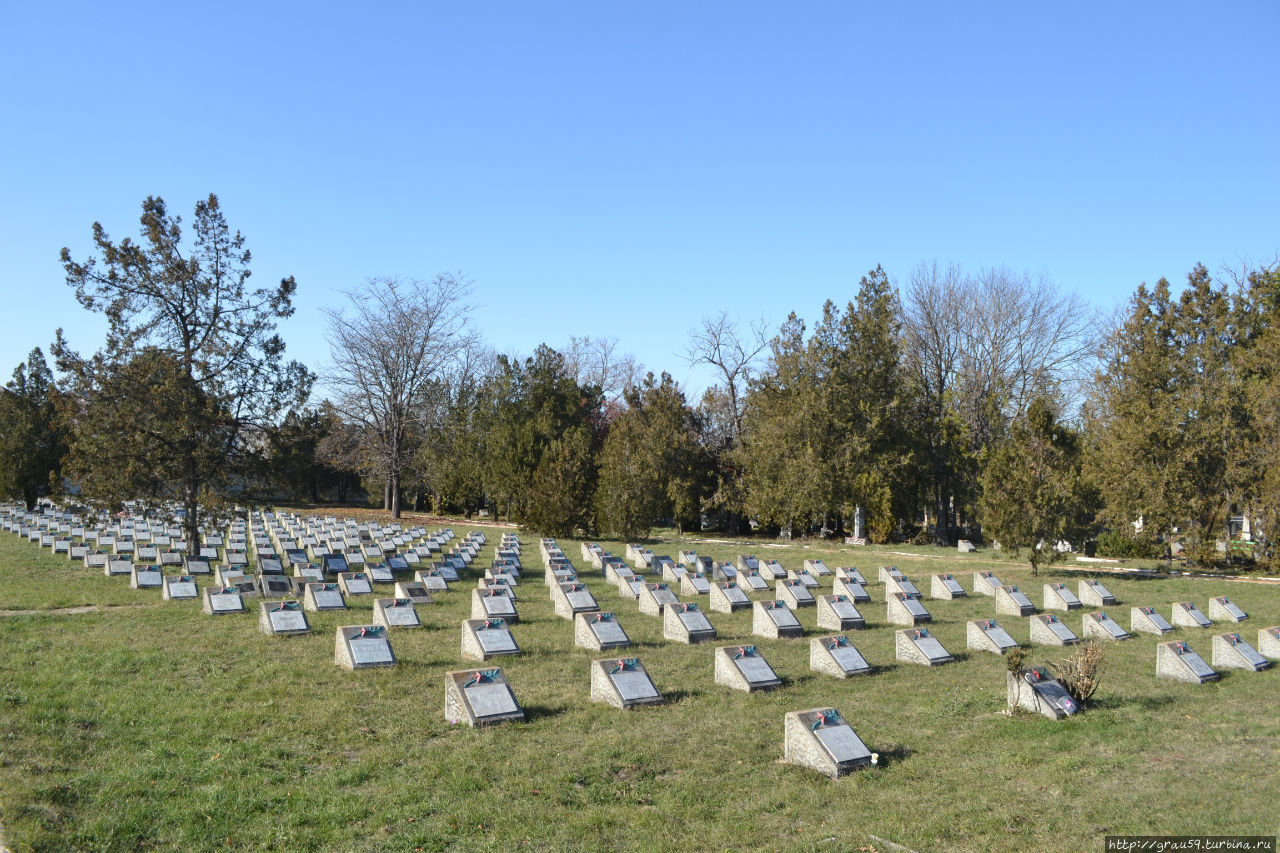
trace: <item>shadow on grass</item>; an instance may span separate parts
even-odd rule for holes
[[[1155,696],[1123,697],[1108,695],[1100,698],[1096,696],[1090,699],[1085,705],[1085,710],[1116,710],[1129,707],[1136,708],[1146,711],[1156,711],[1175,702],[1177,697],[1167,695]]]
[[[526,722],[536,722],[542,719],[548,719],[557,717],[563,714],[568,709],[562,705],[558,706],[534,704],[522,704],[521,707],[525,714]]]
[[[915,750],[901,744],[892,744],[881,749],[878,754],[878,766],[882,768],[890,767],[905,760],[915,754]]]

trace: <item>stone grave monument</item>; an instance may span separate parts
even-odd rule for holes
[[[931,616],[920,600],[899,592],[890,594],[886,598],[887,621],[891,624],[912,626],[931,622]]]
[[[472,727],[491,725],[507,722],[524,722],[525,716],[500,668],[446,672],[445,717],[450,724],[465,723]]]
[[[294,636],[312,633],[301,602],[294,600],[279,600],[267,601],[260,601],[260,627],[263,633],[274,636]]]
[[[1172,607],[1171,620],[1172,624],[1177,627],[1208,628],[1211,624],[1210,620],[1191,602],[1175,602]]]
[[[1258,652],[1237,633],[1228,633],[1214,636],[1212,650],[1212,662],[1216,666],[1232,669],[1243,669],[1251,671],[1260,671],[1271,666],[1271,662]]]
[[[627,647],[632,643],[612,612],[597,611],[577,613],[574,618],[575,634],[575,645],[581,647],[597,651],[601,651]]]
[[[1068,646],[1080,643],[1079,637],[1054,613],[1032,615],[1029,620],[1030,628],[1030,643],[1040,645]]]
[[[1082,608],[1083,604],[1079,598],[1062,583],[1049,583],[1044,585],[1044,609],[1049,610],[1069,611]]]
[[[871,667],[856,647],[843,635],[812,638],[810,660],[811,670],[841,678],[870,673]]]
[[[834,779],[860,768],[872,767],[875,763],[875,757],[835,708],[788,712],[784,717],[784,761],[808,768]]]
[[[950,655],[936,638],[924,627],[899,630],[894,632],[896,658],[901,661],[929,666],[936,666],[954,662],[955,658]]]
[[[871,597],[862,584],[850,578],[836,577],[833,583],[833,593],[846,596],[856,604],[865,603],[871,603]]]
[[[771,689],[781,686],[781,682],[770,665],[753,645],[718,647],[715,652],[715,683],[737,690],[748,692]]]
[[[645,614],[657,617],[662,615],[663,609],[668,605],[679,602],[675,594],[666,583],[646,583],[638,599],[640,611]]]
[[[1028,616],[1036,612],[1033,602],[1015,585],[1005,585],[998,588],[995,593],[996,612],[1003,615]]]
[[[1092,638],[1118,641],[1130,639],[1131,635],[1123,630],[1106,612],[1095,612],[1083,615],[1083,634],[1085,638]]]
[[[773,639],[803,636],[803,629],[795,614],[784,600],[769,600],[753,602],[753,620],[752,633],[757,636]]]
[[[1249,616],[1225,595],[1209,599],[1208,614],[1209,620],[1222,622],[1237,623],[1245,621]]]
[[[375,624],[383,627],[414,628],[421,627],[421,622],[416,610],[412,598],[378,598],[374,599],[373,618]]]
[[[961,585],[952,574],[933,574],[931,578],[931,590],[930,597],[934,599],[950,600],[968,596]]]
[[[462,622],[461,647],[461,656],[468,659],[483,661],[495,656],[504,655],[519,655],[521,652],[505,621],[500,618],[466,620]]]
[[[973,580],[975,594],[980,594],[994,597],[997,589],[1004,585],[991,571],[980,571],[974,573]]]
[[[1138,606],[1131,609],[1131,631],[1159,635],[1170,633],[1175,629],[1154,608],[1143,606]]]
[[[556,615],[569,620],[573,621],[577,614],[599,611],[600,606],[586,585],[578,582],[570,582],[558,584],[552,588],[552,601]]]
[[[816,601],[811,591],[800,580],[785,579],[776,581],[776,597],[793,609],[816,606]]]
[[[1001,655],[1014,648],[1018,648],[1019,644],[994,620],[990,619],[968,621],[967,626],[967,648],[990,652]]]
[[[1080,713],[1081,707],[1060,682],[1041,667],[1024,669],[1017,675],[1006,671],[1008,708],[1019,708],[1034,713],[1038,713],[1052,720],[1058,720]]]
[[[316,612],[347,609],[346,600],[338,583],[324,583],[308,582],[304,588],[304,608],[309,611]]]
[[[751,606],[751,601],[735,581],[722,581],[711,584],[709,596],[709,609],[715,612],[729,613],[741,609],[745,609]]]
[[[1220,679],[1220,674],[1211,669],[1208,664],[1183,641],[1157,643],[1157,652],[1156,673],[1157,677],[1199,684]]]
[[[836,594],[818,596],[816,605],[817,627],[831,630],[842,631],[865,628],[865,620],[857,609],[853,602],[848,596]]]
[[[202,592],[202,603],[204,612],[209,615],[220,615],[234,613],[245,613],[245,606],[241,592],[236,586],[224,587],[213,586],[205,588]]]
[[[160,566],[152,564],[133,564],[130,576],[130,587],[134,589],[160,589],[163,584],[163,575]]]
[[[194,599],[200,596],[194,576],[189,575],[164,576],[162,591],[162,599],[169,600]]]
[[[484,590],[476,589],[472,590],[472,602],[471,613],[472,619],[502,619],[511,624],[516,624],[519,620],[514,601],[500,589],[495,587]]]
[[[640,705],[662,704],[665,700],[653,683],[642,663],[635,657],[592,661],[590,676],[590,694],[593,701],[604,702],[618,708],[627,709]]]
[[[1116,598],[1097,579],[1087,579],[1079,581],[1079,598],[1083,604],[1092,607],[1104,607],[1115,606],[1117,602]]]
[[[704,613],[699,609],[697,603],[678,603],[664,609],[663,615],[664,637],[669,640],[688,644],[702,642],[715,639],[716,632]]]
[[[1259,652],[1266,657],[1272,659],[1280,659],[1280,626],[1273,626],[1260,629],[1258,647]]]

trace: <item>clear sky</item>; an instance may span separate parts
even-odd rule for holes
[[[0,32],[0,307],[0,380],[61,325],[80,351],[97,349],[105,326],[76,304],[57,260],[61,246],[87,257],[93,220],[117,237],[136,236],[141,200],[155,193],[188,220],[196,199],[216,191],[232,226],[246,234],[260,284],[297,276],[297,315],[281,326],[291,355],[316,367],[328,356],[320,312],[368,277],[461,271],[475,280],[476,323],[502,352],[565,345],[570,335],[614,336],[646,365],[699,389],[710,378],[687,368],[679,353],[699,316],[721,310],[778,324],[792,310],[811,320],[827,298],[845,302],[877,262],[899,283],[924,260],[1041,272],[1105,310],[1123,301],[1142,281],[1180,280],[1197,260],[1211,268],[1273,260],[1280,252],[1280,2],[1223,3],[472,3],[29,3],[8,5]]]

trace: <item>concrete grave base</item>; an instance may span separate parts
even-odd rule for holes
[[[417,605],[434,603],[427,585],[417,582],[410,582],[400,581],[395,584],[394,591],[395,598],[409,598]]]
[[[1002,585],[998,578],[996,578],[992,572],[986,571],[974,573],[973,577],[974,593],[994,597],[995,591]]]
[[[788,607],[794,610],[804,607],[810,607],[815,606],[816,602],[813,594],[802,582],[790,580],[778,580],[775,585],[776,598],[786,603]]]
[[[1025,670],[1018,676],[1006,671],[1007,693],[1008,708],[1017,708],[1042,715],[1051,720],[1059,720],[1078,713],[1082,710],[1078,702],[1070,696],[1061,683],[1051,676],[1042,667]]]
[[[846,678],[871,672],[871,667],[857,648],[843,635],[811,638],[810,666],[811,670],[839,678]]]
[[[1171,633],[1174,629],[1154,608],[1140,606],[1131,608],[1131,630],[1135,633],[1139,632],[1158,635]]]
[[[1259,630],[1258,650],[1263,656],[1272,659],[1280,659],[1280,626],[1273,626],[1265,628]]]
[[[1175,602],[1172,607],[1170,622],[1177,627],[1206,628],[1210,627],[1210,620],[1191,602]]]
[[[1083,616],[1083,633],[1084,637],[1104,640],[1119,641],[1130,639],[1132,635],[1124,631],[1107,613],[1090,613]]]
[[[338,626],[335,633],[335,665],[350,670],[371,668],[394,667],[397,662],[391,647],[385,627],[369,625],[367,626]]]
[[[1078,587],[1079,591],[1078,596],[1084,606],[1095,607],[1108,607],[1117,605],[1117,599],[1098,580],[1081,580]]]
[[[1020,647],[995,620],[975,620],[967,622],[967,648],[1003,655],[1011,649]]]
[[[471,614],[472,619],[485,619],[500,618],[511,624],[518,623],[519,617],[513,600],[508,596],[501,594],[495,589],[486,590],[474,589],[472,593],[472,601]]]
[[[1049,583],[1044,585],[1043,592],[1044,608],[1054,610],[1069,611],[1083,608],[1083,602],[1062,583]]]
[[[848,596],[854,604],[871,603],[872,599],[865,589],[863,585],[849,578],[836,578],[833,583],[833,594]]]
[[[593,701],[604,702],[618,708],[625,709],[641,705],[663,704],[665,700],[653,683],[642,663],[637,658],[615,658],[592,661],[590,675],[590,696]]]
[[[1035,613],[1035,607],[1028,597],[1015,586],[1008,585],[998,588],[995,592],[996,613],[1003,615],[1009,615],[1022,617],[1031,615]]]
[[[773,689],[782,685],[781,681],[768,663],[753,645],[718,647],[715,652],[715,683],[732,689],[748,692]]]
[[[714,640],[717,636],[716,631],[704,614],[694,603],[684,603],[664,608],[663,619],[663,631],[665,639],[690,644]]]
[[[234,587],[206,587],[202,592],[202,606],[205,613],[209,615],[218,615],[234,613],[245,613],[245,607],[240,590]]]
[[[930,597],[934,599],[950,600],[968,596],[963,588],[955,579],[953,575],[947,574],[933,574],[930,580]]]
[[[522,654],[503,619],[473,619],[463,621],[461,627],[461,657],[472,660],[485,661],[496,656]]]
[[[307,611],[317,612],[347,609],[346,602],[339,585],[335,583],[307,583],[304,592],[304,606]]]
[[[1220,622],[1239,623],[1248,619],[1248,615],[1245,613],[1226,596],[1210,598],[1208,608],[1208,616],[1210,620]]]
[[[865,628],[865,620],[849,598],[842,595],[823,595],[817,597],[816,614],[816,623],[818,628],[839,631],[859,629]]]
[[[526,717],[500,668],[445,672],[445,718],[451,724],[464,723],[472,727],[492,725],[507,722],[523,722]]]
[[[413,600],[409,598],[379,598],[374,600],[373,617],[374,624],[389,628],[421,628],[421,622],[415,608]]]
[[[159,566],[149,565],[134,565],[130,574],[130,589],[160,589],[163,585],[163,575]]]
[[[901,593],[889,594],[886,600],[886,619],[890,624],[912,626],[931,622],[931,616],[918,600],[910,598]]]
[[[260,628],[263,633],[274,636],[297,636],[311,634],[311,629],[300,601],[261,601],[260,606]]]
[[[804,631],[793,610],[781,601],[758,601],[753,603],[752,635],[773,639],[801,637]]]
[[[1237,632],[1213,636],[1212,657],[1213,665],[1231,669],[1241,669],[1258,672],[1271,666],[1271,662],[1251,646]]]
[[[598,612],[601,608],[593,595],[586,586],[580,582],[557,584],[551,588],[551,598],[556,616],[572,621],[578,613]]]
[[[1079,638],[1055,613],[1033,615],[1029,620],[1030,628],[1030,640],[1032,644],[1043,645],[1068,646],[1081,643]]]
[[[752,606],[752,602],[736,581],[723,581],[712,584],[709,593],[709,609],[715,612],[730,613],[734,611],[748,608]]]
[[[895,631],[895,655],[897,660],[929,666],[935,666],[951,663],[955,660],[927,630],[921,628]]]
[[[1220,674],[1214,671],[1183,641],[1157,643],[1156,677],[1198,684],[1219,680]]]
[[[834,779],[860,768],[871,768],[875,762],[874,756],[836,709],[817,708],[803,711],[789,712],[784,716],[784,761],[808,768]]]
[[[180,576],[166,576],[162,590],[162,599],[167,600],[196,599],[200,594],[194,577],[190,575],[182,575]]]
[[[580,647],[598,651],[622,648],[632,645],[629,638],[613,613],[604,612],[578,613],[574,618],[575,632],[575,645]]]

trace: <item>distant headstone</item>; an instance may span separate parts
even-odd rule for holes
[[[832,573],[823,560],[818,558],[811,558],[804,561],[803,565],[804,569],[812,575],[816,577],[828,576]]]
[[[872,669],[859,650],[843,635],[812,638],[811,643],[810,665],[812,670],[840,678],[869,673]]]
[[[865,628],[865,620],[849,596],[839,594],[818,596],[816,600],[816,627],[839,631]]]
[[[1143,606],[1131,608],[1131,630],[1135,633],[1139,632],[1160,635],[1170,633],[1175,629],[1154,608]]]
[[[1280,659],[1280,626],[1273,626],[1260,629],[1258,647],[1259,652],[1266,657],[1272,659]]]
[[[783,579],[776,582],[775,594],[777,599],[786,603],[789,608],[796,609],[816,606],[816,601],[813,594],[801,581],[793,579]]]
[[[135,564],[132,568],[130,579],[130,587],[134,589],[160,589],[163,584],[163,575],[158,565]]]
[[[501,619],[511,624],[517,623],[519,619],[515,604],[509,595],[504,595],[497,587],[484,590],[476,589],[472,591],[472,602],[471,615],[472,619]]]
[[[1091,607],[1107,607],[1116,605],[1117,601],[1114,595],[1096,579],[1080,580],[1079,587],[1079,598],[1084,605]]]
[[[967,626],[967,648],[990,652],[1001,655],[1014,648],[1018,648],[1019,644],[994,620],[990,619],[968,621]]]
[[[664,583],[646,583],[638,599],[640,612],[653,616],[661,616],[663,608],[671,604],[678,603],[677,595]]]
[[[104,569],[104,573],[107,577],[120,575],[131,576],[133,569],[133,562],[129,557],[123,556],[111,555],[106,561]]]
[[[996,612],[1000,614],[1019,616],[1028,616],[1036,612],[1033,602],[1016,586],[1006,585],[1000,587],[996,590],[995,597]]]
[[[1208,609],[1208,618],[1213,621],[1236,623],[1242,622],[1248,619],[1248,615],[1239,607],[1225,596],[1210,598]]]
[[[575,645],[593,650],[600,651],[626,647],[630,645],[630,640],[613,613],[600,611],[579,613],[574,616],[575,634]]]
[[[1083,634],[1085,638],[1093,638],[1118,641],[1130,639],[1132,635],[1128,633],[1105,612],[1096,612],[1083,615]]]
[[[757,571],[746,571],[737,573],[736,581],[741,588],[747,591],[753,592],[764,591],[768,590],[768,581]],[[723,580],[734,580],[736,579],[720,578]]]
[[[838,567],[835,571],[836,579],[846,579],[863,586],[867,586],[867,581],[860,571],[854,567]]]
[[[995,597],[995,591],[1004,584],[990,571],[980,571],[973,574],[974,593],[984,595]]]
[[[255,580],[257,589],[263,598],[272,599],[280,599],[295,595],[303,590],[296,588],[292,580],[282,575],[271,575],[259,574]]]
[[[1176,602],[1172,606],[1171,623],[1177,627],[1209,628],[1211,624],[1210,620],[1191,602]]]
[[[678,603],[664,609],[663,617],[664,637],[669,640],[688,644],[702,642],[715,639],[716,631],[704,614],[695,603]]]
[[[711,611],[727,613],[750,607],[752,603],[736,581],[720,581],[711,585],[709,596],[709,607]]]
[[[1213,636],[1212,661],[1214,665],[1232,669],[1243,669],[1251,671],[1260,671],[1271,666],[1271,662],[1258,652],[1236,632]]]
[[[968,540],[958,540],[957,545],[957,549],[959,553],[966,554],[976,552],[976,547]]]
[[[774,639],[803,636],[803,628],[790,607],[784,600],[769,600],[753,602],[753,622],[752,633],[757,636]]]
[[[1066,690],[1060,682],[1041,667],[1022,670],[1017,676],[1011,672],[1006,672],[1008,706],[1040,714],[1052,720],[1059,720],[1078,713],[1082,710],[1079,704]]]
[[[343,572],[338,574],[337,579],[340,586],[347,597],[362,595],[371,595],[373,591],[369,575],[365,572]]]
[[[284,575],[284,566],[282,561],[276,557],[261,557],[258,561],[259,574]]]
[[[897,660],[929,666],[936,666],[954,662],[953,658],[935,637],[926,628],[920,627],[895,631],[895,652]]]
[[[444,592],[449,590],[447,581],[439,570],[433,569],[417,570],[414,576],[416,581],[424,585],[432,592]]]
[[[190,575],[173,575],[163,577],[162,598],[166,600],[172,600],[193,599],[199,597],[199,591],[194,576]]]
[[[680,586],[681,594],[688,596],[696,596],[709,595],[710,591],[711,583],[703,574],[685,571],[678,581]]]
[[[460,671],[453,671],[445,673],[445,718],[450,724],[464,723],[473,727],[491,725],[507,722],[523,722],[525,717],[508,682],[500,668]]]
[[[596,612],[601,609],[599,604],[585,584],[576,582],[558,584],[552,588],[552,601],[556,615],[572,621],[578,613]]]
[[[834,779],[860,768],[868,768],[874,765],[874,756],[835,708],[822,708],[787,713],[784,717],[784,761],[808,768]]]
[[[896,571],[887,573],[885,578],[886,594],[901,593],[914,598],[922,598],[923,596],[918,587],[909,579],[901,573]]]
[[[291,636],[309,634],[311,630],[301,603],[295,600],[282,600],[280,601],[261,601],[260,606],[260,628],[266,634],[276,636]]]
[[[1156,673],[1158,677],[1199,684],[1220,679],[1220,674],[1211,669],[1207,663],[1184,642],[1180,641],[1157,643],[1157,652]]]
[[[394,627],[401,628],[421,628],[421,623],[411,598],[378,598],[374,600],[373,614],[374,624],[388,628]]]
[[[462,622],[461,656],[465,658],[483,661],[495,656],[508,655],[519,655],[521,651],[509,629],[506,621],[500,618],[488,618],[466,620]]]
[[[351,670],[395,666],[397,662],[391,647],[386,628],[378,625],[366,626],[340,626],[336,629],[335,640],[335,665]]]
[[[218,587],[207,587],[202,591],[204,612],[209,615],[219,615],[245,612],[245,608],[240,590],[235,587]]]
[[[637,658],[620,658],[593,661],[590,670],[590,695],[593,701],[605,702],[617,708],[627,709],[640,705],[660,704],[665,701],[642,664]]]
[[[933,574],[931,578],[931,590],[930,595],[932,599],[951,600],[963,597],[967,597],[967,593],[952,574]]]
[[[1082,608],[1083,604],[1077,596],[1062,583],[1054,583],[1044,584],[1044,608],[1050,610],[1070,611]]]
[[[886,602],[886,620],[891,624],[912,626],[931,622],[931,615],[919,600],[899,592],[887,595]]]
[[[429,604],[433,602],[430,592],[426,585],[419,582],[400,581],[395,584],[394,593],[396,598],[408,598],[416,604]]]
[[[781,681],[766,660],[753,645],[720,647],[715,650],[715,683],[741,691],[748,692],[771,689],[781,686]]]
[[[346,601],[340,586],[336,583],[323,583],[309,582],[304,589],[304,606],[306,610],[317,612],[347,609]]]
[[[843,578],[837,577],[833,583],[833,593],[846,596],[856,604],[863,603],[870,603],[872,599],[864,586],[851,578]]]

